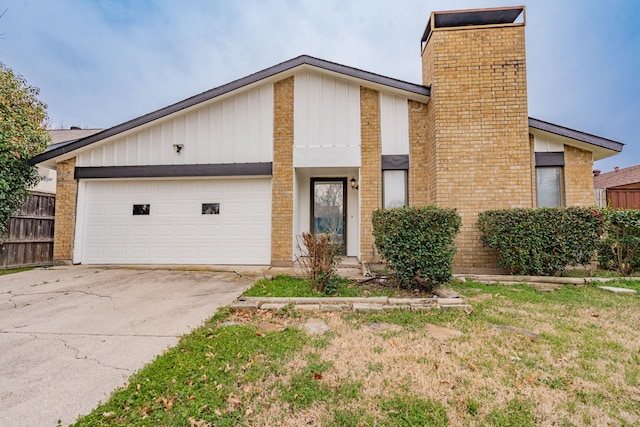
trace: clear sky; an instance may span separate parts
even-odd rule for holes
[[[640,119],[640,0],[532,0],[526,1],[478,0],[209,0],[0,0],[0,13],[7,9],[0,21],[0,60],[41,89],[40,98],[47,103],[52,128],[73,126],[107,128],[297,56],[306,54],[414,83],[421,83],[419,41],[431,11],[526,4],[527,8],[527,59],[529,116],[625,143],[623,153],[595,164],[603,170],[640,164],[640,138],[636,129]]]

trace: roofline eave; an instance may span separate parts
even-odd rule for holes
[[[297,57],[193,96],[186,99],[138,117],[105,130],[54,149],[40,154],[30,159],[28,164],[35,165],[59,157],[94,143],[123,133],[146,124],[221,96],[231,92],[287,72],[306,65],[375,84],[414,94],[418,97],[427,100],[430,96],[430,87],[416,84],[388,77],[306,55]]]

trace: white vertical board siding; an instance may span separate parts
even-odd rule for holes
[[[562,143],[549,140],[540,137],[536,135],[534,138],[534,148],[535,152],[564,152],[564,144]]]
[[[155,180],[82,180],[79,190],[78,229],[74,251],[74,261],[91,264],[269,264],[271,252],[271,180],[267,178],[251,179]],[[219,203],[220,210],[218,215],[202,215],[202,203]],[[150,215],[132,215],[133,204],[150,204]]]
[[[160,120],[155,124],[141,130],[99,145],[95,148],[82,152],[78,156],[77,165],[85,167],[192,164],[266,162],[273,161],[273,84],[266,84],[261,86],[188,112]],[[184,148],[180,154],[175,152],[173,144],[183,144]]]
[[[359,85],[337,78],[308,71],[295,74],[294,103],[294,167],[331,167],[360,166],[360,90]]]
[[[382,155],[402,155],[409,154],[409,134],[408,111],[408,98],[382,93],[381,94],[381,121]]]

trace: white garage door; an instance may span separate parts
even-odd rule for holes
[[[82,219],[79,225],[82,231],[80,252],[81,263],[89,264],[269,264],[271,240],[271,179],[253,179],[161,180],[115,181],[88,181],[80,194],[83,205]]]

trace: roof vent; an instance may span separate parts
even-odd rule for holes
[[[617,166],[615,166],[614,169],[615,172],[618,172],[619,171],[619,167]]]
[[[78,126],[72,126],[71,125],[70,130],[81,130],[82,128]]]
[[[597,169],[596,169],[594,170],[593,171],[593,176],[599,176],[601,174],[601,170]]]

